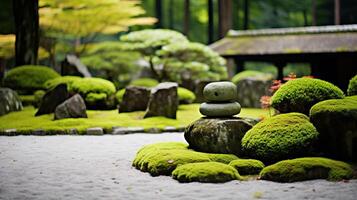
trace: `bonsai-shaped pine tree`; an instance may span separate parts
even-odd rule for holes
[[[189,43],[186,37],[180,33],[175,31],[162,29],[157,29],[153,30],[149,29],[147,30],[135,31],[121,37],[120,40],[123,44],[123,48],[129,51],[136,51],[141,53],[143,57],[147,60],[153,73],[160,82],[164,79],[165,73],[163,73],[162,66],[160,62],[159,63],[158,53],[164,46],[175,43],[182,44]]]

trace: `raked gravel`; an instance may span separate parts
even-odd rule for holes
[[[330,182],[323,180],[317,180],[285,184],[266,181],[232,181],[224,184],[180,183],[168,176],[151,177],[148,173],[141,172],[132,167],[131,163],[138,149],[143,145],[163,141],[184,141],[183,133],[164,133],[162,134],[141,134],[119,135],[89,136],[32,136],[0,137],[0,199],[42,199],[46,200],[55,199],[83,199],[87,200],[96,199],[145,199],[149,200],[164,199],[203,199],[207,200],[220,199],[320,199],[353,200],[357,199],[357,179],[346,182]]]

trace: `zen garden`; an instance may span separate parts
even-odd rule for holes
[[[350,0],[140,0],[1,0],[0,5],[0,199],[222,199],[322,199],[357,200],[357,1]]]

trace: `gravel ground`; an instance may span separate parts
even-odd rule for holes
[[[143,145],[163,141],[184,141],[183,135],[179,133],[165,133],[163,134],[138,134],[111,136],[30,136],[0,137],[0,199],[87,199],[203,199],[207,200],[216,199],[336,199],[340,200],[349,199],[353,200],[357,199],[357,180],[352,180],[348,182],[330,182],[323,180],[318,180],[284,184],[265,181],[233,181],[222,184],[212,184],[190,183],[182,184],[167,176],[151,177],[148,173],[143,173],[130,166],[137,150]]]

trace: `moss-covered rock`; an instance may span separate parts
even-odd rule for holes
[[[242,147],[243,153],[253,158],[269,163],[290,158],[309,155],[313,149],[314,143],[317,139],[318,133],[315,127],[309,122],[309,118],[303,114],[299,113],[289,113],[287,114],[281,114],[264,120],[260,122],[247,132],[242,139]]]
[[[49,80],[44,83],[44,87],[48,90],[55,88],[57,85],[62,84],[67,84],[68,90],[69,91],[71,91],[72,85],[74,82],[82,79],[82,77],[74,76],[63,76],[53,79]]]
[[[238,159],[235,155],[219,154],[211,154],[192,151],[187,148],[187,144],[175,142],[167,142],[165,143],[158,143],[145,146],[139,150],[133,162],[133,166],[142,171],[147,172],[154,176],[161,175],[171,175],[171,172],[179,165],[190,163],[203,162],[211,162],[209,161],[222,162],[227,164],[233,160]]]
[[[279,182],[291,182],[308,180],[317,179],[325,179],[333,181],[336,181],[344,179],[348,179],[352,178],[353,174],[353,170],[349,164],[343,162],[325,158],[319,157],[308,157],[306,158],[300,158],[289,160],[284,160],[272,165],[266,167],[261,171],[260,175],[261,179]]]
[[[76,93],[78,93],[82,96],[85,101],[87,108],[92,109],[110,109],[114,107],[114,95],[116,91],[116,89],[113,83],[107,80],[99,78],[83,78],[72,82],[71,90]]]
[[[326,154],[327,156],[343,160],[357,160],[357,95],[349,97],[342,99],[336,99],[323,101],[318,103],[311,108],[310,113],[310,119],[320,134],[319,137],[319,143],[320,150]]]
[[[241,178],[239,174],[236,169],[228,165],[222,163],[216,162],[201,162],[199,163],[191,163],[182,165],[177,167],[172,173],[173,178],[181,182],[195,182],[216,183],[220,183],[229,181],[234,180],[240,180]]]
[[[328,82],[322,80],[309,78],[300,78],[293,80],[291,80],[286,83],[276,91],[272,98],[272,107],[278,110],[282,113],[294,112],[298,112],[303,113],[308,115],[311,107],[318,102],[330,99],[339,99],[344,97],[343,92],[336,86]]]
[[[233,167],[238,171],[240,175],[250,175],[259,174],[260,172],[265,166],[261,161],[253,159],[238,159],[230,162],[229,165]]]
[[[193,102],[196,98],[195,94],[191,91],[187,89],[182,87],[178,87],[178,91],[177,89],[179,99],[179,103],[182,104],[189,104]]]
[[[5,86],[9,87],[16,90],[20,90],[25,92],[29,94],[31,94],[36,90],[45,89],[44,84],[48,80],[56,78],[61,76],[57,73],[57,72],[50,68],[45,66],[30,65],[27,65],[23,66],[17,67],[8,71],[5,76],[4,81]]]
[[[128,85],[133,86],[149,87],[154,87],[158,85],[160,83],[157,80],[149,78],[141,78],[139,79],[134,80]]]
[[[354,76],[354,77],[350,79],[347,91],[347,95],[351,96],[356,95],[357,95],[357,75]]]

